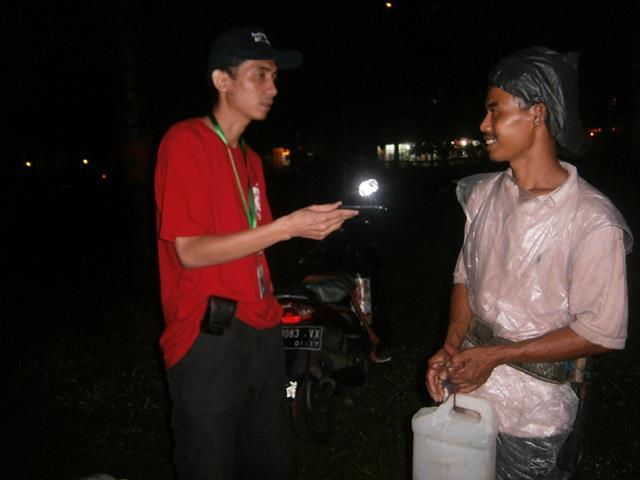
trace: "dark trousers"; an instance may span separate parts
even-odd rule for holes
[[[172,428],[174,436],[174,460],[179,480],[286,479],[290,477],[291,461],[289,441],[289,420],[285,394],[286,376],[280,327],[259,331],[234,318],[230,327],[220,336],[201,334],[186,355],[167,372],[172,405]]]

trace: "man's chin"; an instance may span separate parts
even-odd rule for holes
[[[497,156],[495,152],[488,151],[488,156],[489,160],[495,163],[500,163],[508,161],[508,159],[501,157],[503,156],[498,155]]]
[[[254,114],[252,117],[252,121],[261,121],[266,119],[268,115],[269,111],[270,110],[265,110],[267,111],[258,112],[254,113]]]

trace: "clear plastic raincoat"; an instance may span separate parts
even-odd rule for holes
[[[517,185],[509,169],[504,172],[475,175],[458,181],[457,195],[466,215],[465,239],[454,275],[454,282],[467,284],[471,311],[493,329],[493,334],[513,341],[525,340],[568,326],[590,341],[611,348],[624,348],[627,325],[627,297],[625,271],[625,252],[631,249],[632,237],[623,217],[607,198],[578,176],[575,166],[561,162],[570,175],[560,187],[548,195],[537,197]],[[500,432],[515,437],[536,439],[540,449],[540,439],[550,439],[547,447],[557,453],[573,424],[578,402],[569,383],[559,384],[540,380],[507,365],[501,365],[495,369],[486,383],[473,393],[493,401],[498,416]],[[511,457],[520,459],[512,478],[533,479],[525,472],[536,472],[537,465],[527,465],[527,452],[511,452]],[[549,461],[556,462],[553,454]]]

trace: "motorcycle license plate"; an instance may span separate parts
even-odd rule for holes
[[[313,326],[287,326],[282,328],[282,336],[285,349],[312,350],[320,350],[322,346],[323,327]]]

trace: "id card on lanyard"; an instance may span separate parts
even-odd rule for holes
[[[234,174],[238,190],[250,229],[256,228],[257,224],[256,201],[253,188],[248,178],[247,192],[246,197],[240,181],[234,158],[225,135],[222,129],[212,113],[208,116],[213,126],[215,132],[225,145],[227,152]],[[256,268],[258,287],[260,298],[264,298],[267,291],[265,276],[263,251],[256,252]],[[248,177],[249,168],[246,155],[246,145],[242,136],[240,137],[239,142],[246,168]]]

